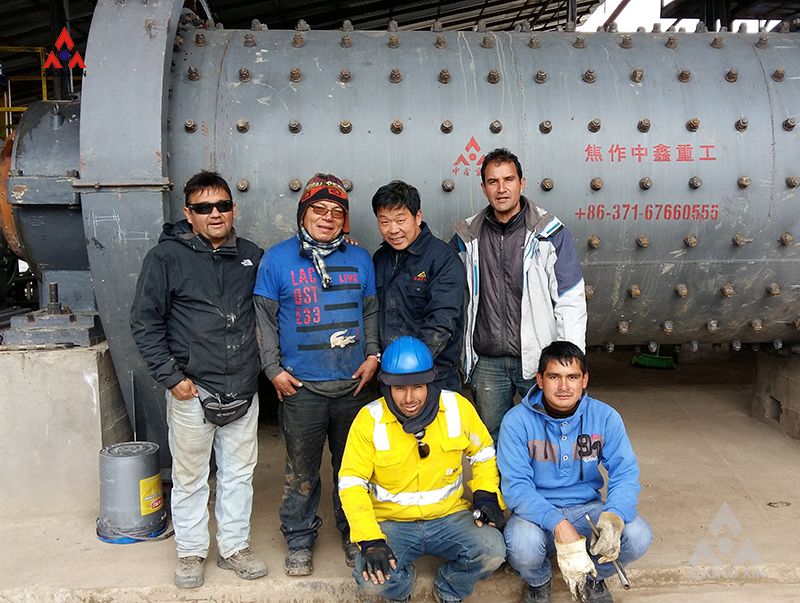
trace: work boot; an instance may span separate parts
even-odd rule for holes
[[[188,557],[179,557],[177,565],[174,574],[174,579],[175,585],[179,588],[195,588],[204,585],[204,558],[197,556],[190,556]]]
[[[607,588],[603,580],[595,581],[591,579],[587,579],[585,589],[584,591],[587,603],[613,603],[613,597]]]
[[[550,596],[552,579],[539,586],[527,585],[527,591],[522,603],[550,603],[551,599]]]
[[[267,568],[263,561],[253,554],[249,547],[237,551],[226,559],[219,555],[217,562],[218,567],[225,569],[230,569],[234,570],[239,578],[250,580],[258,578],[267,574]]]
[[[359,549],[358,545],[350,541],[349,535],[342,534],[341,538],[342,542],[342,547],[345,553],[345,557],[346,565],[350,567],[355,567],[355,559]]]
[[[285,558],[285,573],[290,576],[304,576],[311,575],[313,571],[312,548],[291,548]]]

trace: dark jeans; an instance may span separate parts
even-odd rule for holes
[[[356,398],[351,394],[337,398],[329,398],[300,387],[295,395],[285,397],[278,409],[279,423],[286,449],[285,490],[279,514],[282,532],[289,548],[313,548],[322,521],[317,515],[321,493],[320,468],[326,437],[332,457],[333,477],[332,485],[334,512],[337,527],[343,535],[349,535],[349,526],[342,508],[338,492],[338,475],[349,429],[353,420],[361,408],[370,401],[369,392],[363,389]]]
[[[536,383],[536,378],[526,379],[523,376],[521,357],[495,357],[481,356],[473,370],[471,377],[471,389],[475,406],[478,413],[494,441],[497,442],[501,422],[506,412],[514,406],[514,397],[516,392],[524,397]]]

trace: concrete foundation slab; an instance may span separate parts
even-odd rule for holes
[[[98,503],[98,453],[102,446],[131,439],[131,430],[106,342],[88,348],[39,351],[0,351],[0,373],[3,377],[3,392],[0,398],[0,451],[3,461],[0,465],[0,507],[6,517],[73,514],[96,508]]]
[[[589,392],[621,411],[641,466],[640,514],[652,524],[655,540],[648,554],[627,569],[633,589],[624,593],[615,578],[608,581],[617,603],[713,602],[800,601],[800,550],[796,545],[800,511],[800,442],[750,416],[753,397],[752,377],[756,361],[752,354],[726,364],[680,365],[673,372],[630,368],[630,355],[589,355]],[[324,522],[315,551],[315,573],[307,578],[289,578],[282,573],[286,547],[279,529],[278,508],[282,494],[284,450],[276,424],[260,425],[259,462],[256,472],[251,547],[268,563],[269,575],[250,583],[216,567],[214,546],[206,563],[206,585],[196,590],[177,590],[171,582],[176,559],[174,540],[126,545],[100,543],[93,530],[98,508],[90,504],[64,517],[19,516],[0,519],[0,602],[116,603],[184,601],[218,603],[364,601],[346,565],[331,513],[329,456],[324,459],[327,468],[320,514]],[[502,569],[478,587],[467,603],[521,602],[525,585],[516,576]],[[439,560],[424,557],[416,564],[419,578],[412,597],[415,603],[432,601],[432,580]],[[571,600],[559,576],[555,576],[552,603],[567,603]]]

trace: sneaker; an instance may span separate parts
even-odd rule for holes
[[[355,560],[356,556],[359,551],[359,546],[351,541],[348,535],[342,534],[342,547],[345,553],[345,557],[346,565],[350,567],[355,567]]]
[[[224,558],[219,554],[217,564],[221,569],[230,569],[234,570],[239,578],[249,580],[258,578],[267,574],[267,568],[263,561],[253,554],[249,547],[236,551],[232,556]]]
[[[302,576],[311,575],[313,571],[312,548],[291,548],[285,558],[285,573],[290,576]]]
[[[411,601],[411,596],[410,593],[407,597],[401,600],[397,600],[385,599],[386,603],[410,603]]]
[[[522,603],[550,603],[551,599],[550,598],[552,579],[542,585],[538,586],[527,585],[527,591]]]
[[[588,578],[584,591],[587,603],[613,603],[613,597],[605,585],[604,580],[594,581]]]
[[[174,573],[174,579],[175,585],[179,588],[196,588],[204,585],[204,558],[197,556],[191,556],[187,557],[180,557]]]

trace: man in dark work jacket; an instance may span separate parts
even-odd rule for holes
[[[422,219],[420,196],[416,188],[398,179],[379,188],[373,197],[372,204],[384,242],[374,255],[377,291],[380,302],[380,343],[383,350],[395,339],[404,336],[414,337],[425,343],[433,356],[437,376],[433,384],[444,390],[461,391],[461,380],[458,367],[463,339],[466,278],[463,265],[454,249],[433,235]]]

